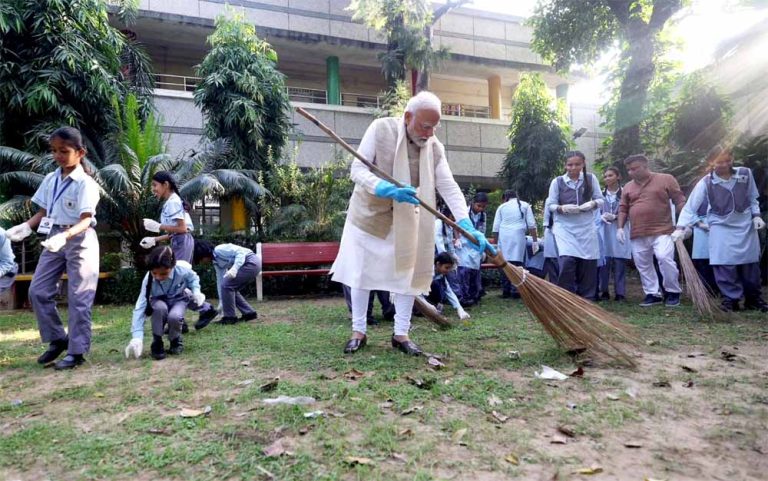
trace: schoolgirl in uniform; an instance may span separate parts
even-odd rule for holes
[[[454,259],[454,264],[458,264],[457,245],[461,244],[457,238],[454,229],[437,217],[435,220],[435,254],[437,255],[446,252]],[[444,275],[451,289],[458,299],[462,299],[463,292],[461,280],[456,269],[452,269]],[[456,221],[447,206],[443,206],[439,211],[452,221]]]
[[[143,338],[145,317],[151,316],[153,340],[150,348],[153,359],[160,360],[166,358],[166,353],[163,338],[165,324],[167,323],[170,346],[168,354],[177,355],[183,352],[181,325],[186,310],[189,304],[200,306],[205,304],[205,296],[200,289],[199,277],[190,267],[177,264],[174,253],[169,246],[160,246],[154,248],[147,257],[148,272],[144,277],[133,315],[131,331],[132,338],[125,350],[126,359],[132,356],[138,359],[143,352]]]
[[[91,310],[97,287],[99,270],[99,243],[93,228],[96,224],[95,212],[99,199],[99,187],[82,165],[86,152],[80,132],[76,128],[65,127],[55,130],[50,137],[51,153],[59,168],[45,177],[31,201],[41,208],[30,220],[8,230],[7,237],[14,242],[23,240],[35,229],[46,238],[28,293],[37,319],[42,341],[49,343],[49,347],[37,360],[41,365],[51,363],[66,350],[68,354],[54,365],[57,370],[74,368],[84,362],[84,354],[89,351],[91,342]],[[59,280],[65,271],[68,276],[68,335],[64,328],[56,308],[55,297]]]
[[[466,307],[477,304],[484,295],[480,270],[484,254],[476,249],[468,239],[461,239],[460,245],[457,249],[458,265],[458,275],[461,285],[462,296],[460,300],[462,305]],[[469,206],[469,220],[474,228],[480,233],[485,234],[486,224],[486,216],[485,212],[488,202],[488,195],[483,192],[477,192]]]
[[[551,212],[545,207],[543,217],[544,232],[543,249],[544,263],[541,271],[542,277],[557,285],[559,277],[559,255],[555,239],[552,230],[554,218]]]
[[[521,267],[526,259],[527,240],[525,235],[530,235],[532,239],[532,255],[536,254],[539,248],[535,220],[530,204],[518,199],[515,191],[508,190],[503,193],[504,203],[496,210],[492,231],[497,238],[498,245],[505,259],[510,263]],[[520,296],[516,289],[505,275],[501,272],[502,298],[519,298]]]
[[[626,261],[631,258],[631,247],[630,243],[619,244],[616,237],[617,226],[616,222],[622,191],[620,183],[621,177],[620,171],[615,167],[607,167],[603,176],[606,187],[603,191],[604,202],[600,217],[600,227],[602,236],[605,261],[604,265],[599,268],[599,283],[600,299],[606,300],[610,298],[609,287],[611,271],[613,272],[615,301],[623,301],[626,297]]]
[[[261,258],[249,249],[233,244],[222,244],[215,247],[207,241],[195,241],[194,260],[195,264],[212,262],[216,271],[218,296],[223,316],[219,322],[226,325],[258,319],[257,312],[239,292],[244,287],[255,280],[256,276],[261,272]],[[202,319],[194,325],[197,330],[204,328],[211,320]],[[236,308],[243,315],[239,318],[236,317]]]
[[[456,309],[459,319],[464,320],[469,319],[470,315],[464,310],[447,280],[447,274],[455,271],[456,263],[455,258],[446,252],[435,255],[435,261],[433,278],[429,293],[424,300],[437,307],[447,301],[450,305]]]
[[[597,293],[597,265],[599,254],[599,244],[594,220],[595,216],[593,211],[602,207],[604,201],[597,178],[594,174],[588,173],[584,154],[578,151],[566,153],[566,174],[552,180],[545,206],[554,215],[553,232],[559,252],[559,286],[576,293],[585,298],[594,300]]]
[[[709,253],[716,283],[722,295],[721,308],[725,311],[738,311],[740,298],[745,297],[744,308],[768,312],[768,305],[761,297],[759,264],[760,252],[758,230],[765,228],[765,223],[760,216],[758,193],[751,170],[745,167],[733,168],[733,158],[730,149],[717,146],[708,154],[713,170],[696,184],[678,219],[676,232],[672,234],[673,241],[691,232],[687,226],[694,224],[699,217],[697,211],[706,197],[708,205],[706,217],[709,228]]]
[[[7,238],[5,229],[0,228],[0,293],[4,292],[9,289],[13,285],[18,268],[17,264],[15,262],[15,257],[11,245],[11,240]]]
[[[140,245],[146,249],[152,248],[159,242],[170,240],[170,244],[177,261],[184,261],[191,264],[193,259],[194,241],[191,233],[194,228],[186,207],[179,194],[179,190],[175,179],[171,173],[166,171],[160,171],[153,176],[151,186],[152,192],[159,200],[164,201],[159,222],[152,219],[143,219],[145,230],[152,232],[159,233],[163,231],[169,234],[152,237],[146,237],[142,240]]]

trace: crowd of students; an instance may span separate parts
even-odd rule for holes
[[[663,303],[672,308],[680,303],[679,271],[675,259],[674,241],[693,235],[693,259],[703,279],[722,299],[723,311],[739,310],[742,298],[744,308],[768,312],[768,304],[761,298],[758,230],[765,228],[758,205],[758,192],[750,169],[733,167],[732,151],[717,145],[706,157],[712,170],[697,183],[687,201],[675,178],[667,174],[651,172],[645,155],[629,156],[624,162],[631,180],[622,186],[621,170],[611,166],[603,172],[604,189],[595,175],[589,172],[584,154],[575,150],[565,155],[565,173],[553,179],[543,208],[543,235],[540,239],[532,205],[507,190],[491,224],[501,252],[508,262],[521,266],[591,301],[610,300],[610,277],[616,302],[626,300],[626,264],[631,258],[638,269],[645,297],[640,305],[646,307]],[[50,137],[51,152],[58,168],[46,176],[31,201],[40,208],[30,219],[0,234],[0,291],[9,288],[18,269],[10,245],[31,235],[34,229],[46,238],[29,290],[42,341],[49,346],[37,361],[48,365],[66,351],[66,356],[55,364],[55,369],[70,369],[83,363],[91,342],[91,314],[99,273],[99,244],[94,230],[100,189],[85,168],[85,146],[78,130],[67,127],[55,130]],[[194,240],[192,221],[172,174],[162,171],[152,176],[151,191],[162,204],[159,220],[143,219],[145,230],[159,235],[145,237],[140,245],[148,251],[148,266],[135,307],[126,357],[140,357],[143,352],[144,323],[151,318],[152,338],[150,353],[155,360],[182,353],[187,310],[200,312],[194,328],[203,329],[221,313],[221,325],[257,319],[257,313],[239,292],[261,271],[261,259],[249,249],[231,244],[215,246]],[[436,305],[450,304],[462,320],[470,318],[465,309],[480,302],[485,293],[480,272],[484,251],[437,218],[434,226],[434,276],[426,300]],[[460,224],[485,244],[487,193],[475,193]],[[396,306],[388,292],[346,288],[345,292],[352,314],[355,298],[364,292],[368,307],[366,321],[373,323],[373,296],[379,297],[385,319],[397,321]],[[192,264],[211,262],[216,272],[219,308],[207,303]],[[68,276],[68,332],[64,328],[55,303],[56,287],[64,271]],[[502,275],[502,298],[520,297],[513,285]],[[353,339],[358,345],[344,351],[353,352],[366,343],[364,337]],[[363,323],[362,303],[355,322]],[[166,333],[170,344],[166,352],[163,337]],[[450,208],[442,211],[453,220]]]

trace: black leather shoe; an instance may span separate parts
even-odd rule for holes
[[[68,340],[66,337],[65,339],[53,341],[50,343],[48,349],[41,355],[37,358],[37,362],[44,365],[54,361],[61,353],[67,350],[68,346]]]
[[[238,321],[241,322],[247,322],[249,321],[258,319],[258,315],[256,311],[254,311],[254,312],[246,314],[244,314],[240,317]]]
[[[724,312],[737,312],[740,310],[738,300],[730,299],[725,297],[721,302],[720,309]]]
[[[182,338],[180,335],[178,338],[170,341],[170,347],[167,354],[174,355],[180,355],[183,351],[183,343]]]
[[[366,321],[367,325],[372,326],[376,326],[380,324],[380,322],[372,316],[368,317],[367,317]]]
[[[768,312],[768,303],[760,298],[755,299],[750,299],[745,301],[744,308],[746,310],[755,310],[764,313]]]
[[[215,319],[218,313],[212,306],[208,309],[200,312],[198,320],[194,326],[196,330],[200,330],[206,327],[212,321]],[[182,329],[182,333],[186,333],[183,331]]]
[[[364,338],[358,339],[351,339],[346,342],[344,349],[344,354],[354,353],[366,346],[367,342],[367,336],[362,337]]]
[[[182,318],[181,325],[181,333],[184,334],[188,333],[189,331],[189,327],[185,320],[183,319]]]
[[[69,355],[65,356],[62,360],[58,361],[54,366],[54,370],[65,370],[72,369],[84,363],[85,360],[82,354],[78,354],[74,355]]]
[[[217,324],[226,325],[232,325],[237,323],[238,322],[238,318],[237,317],[229,316],[223,316],[218,322],[217,320]]]
[[[393,348],[397,348],[402,352],[409,355],[418,356],[422,355],[423,353],[419,346],[410,340],[403,341],[399,341],[392,336],[391,343]]]
[[[162,360],[166,358],[166,354],[162,337],[160,336],[153,335],[153,341],[150,347],[151,351],[151,355],[153,359],[158,360]]]

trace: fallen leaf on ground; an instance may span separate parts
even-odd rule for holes
[[[590,475],[597,474],[603,472],[603,468],[602,468],[598,466],[594,466],[592,467],[586,468],[582,468],[575,471],[573,472],[577,474]]]
[[[500,423],[502,423],[506,422],[509,418],[509,416],[504,415],[496,411],[492,411],[492,417]]]
[[[347,371],[342,375],[347,379],[353,381],[358,380],[366,376],[366,373],[353,368],[353,369]]]
[[[372,460],[364,457],[359,457],[349,456],[344,459],[344,462],[351,466],[360,465],[372,465],[374,464]]]
[[[618,395],[614,394],[607,394],[606,397],[609,400],[615,401],[620,400],[620,397]]]
[[[691,352],[686,355],[686,357],[691,358],[700,357],[704,356],[704,353],[700,352]]]
[[[697,370],[689,366],[685,365],[681,365],[681,368],[685,371],[693,373],[699,372]]]
[[[583,377],[584,373],[583,366],[582,368],[581,366],[577,368],[577,370],[569,374],[570,377]]]
[[[453,402],[454,400],[455,399],[450,396],[446,395],[442,395],[440,399],[441,401],[442,402],[447,404]]]
[[[255,380],[253,379],[249,379],[236,383],[236,385],[241,386],[247,386],[255,382]]]
[[[463,428],[458,430],[452,435],[452,442],[455,443],[462,445],[466,445],[466,443],[462,441],[463,437],[465,436],[467,432],[467,428]]]
[[[575,431],[571,428],[567,426],[562,426],[562,425],[557,427],[557,429],[560,433],[564,434],[569,437],[575,437]]]
[[[521,356],[519,351],[513,351],[515,350],[511,351],[507,351],[509,352],[507,353],[510,359],[514,360],[518,360],[522,357]]]
[[[516,466],[519,465],[519,461],[518,457],[514,454],[510,453],[503,459],[507,462]]]
[[[210,414],[212,409],[210,406],[206,406],[201,410],[195,409],[183,408],[180,413],[180,416],[186,418],[191,418],[198,417]]]
[[[644,481],[666,481],[666,479],[650,478],[646,477],[645,479],[644,477]]]
[[[428,365],[433,369],[438,370],[444,367],[445,367],[445,365],[441,360],[436,357],[432,356],[429,356],[427,360]]]
[[[320,410],[316,410],[318,411],[314,411],[308,412],[303,414],[304,418],[311,419],[321,417],[325,415],[324,411]]]
[[[401,415],[405,416],[408,415],[412,414],[423,409],[423,406],[413,406],[409,408],[408,408],[401,412]]]
[[[397,453],[392,453],[390,457],[394,460],[407,464],[408,460],[405,454]]]
[[[655,387],[663,387],[667,388],[672,386],[671,385],[669,381],[665,380],[658,380],[660,381],[653,382],[652,386],[653,385]]]
[[[503,404],[503,402],[499,397],[494,394],[493,394],[487,398],[487,401],[490,406],[498,406]]]
[[[299,429],[298,434],[302,436],[303,436],[309,433],[314,427],[314,425],[307,425],[309,426],[305,426]]]
[[[567,408],[571,410],[575,410],[578,406],[577,404],[570,402],[569,401],[566,405]]]
[[[398,436],[403,437],[409,437],[413,436],[413,431],[409,428],[408,428],[401,430],[398,434]]]
[[[655,345],[658,343],[654,340],[648,340],[647,342],[646,340],[646,345],[651,346]]]
[[[434,384],[435,380],[433,379],[426,379],[426,380],[419,378],[414,378],[410,376],[405,376],[409,383],[415,386],[420,389],[428,390],[431,389]]]
[[[278,457],[282,455],[286,452],[285,448],[283,444],[283,437],[275,441],[270,445],[263,449],[263,454],[268,457]]]
[[[269,405],[276,405],[281,404],[296,405],[311,404],[317,401],[315,398],[306,396],[293,397],[283,396],[278,396],[277,398],[267,399],[262,400],[263,403]]]
[[[96,392],[95,394],[94,392],[94,397],[99,398],[104,398],[105,396],[106,395],[102,392]]]
[[[151,428],[147,430],[147,433],[155,435],[170,435],[170,432],[166,431],[165,429],[157,428]]]
[[[683,387],[690,388],[691,388],[695,385],[694,384],[693,380],[687,380],[683,385]]]
[[[637,391],[635,388],[631,387],[628,388],[624,390],[625,393],[632,398],[636,398],[637,396]]]
[[[241,364],[241,366],[250,366],[250,361],[243,361],[239,364]]]
[[[388,400],[384,402],[378,404],[378,407],[381,409],[389,409],[393,407],[394,403],[392,400]]]
[[[550,442],[552,444],[567,444],[568,441],[566,436],[565,436],[558,434],[554,434],[551,439]]]
[[[280,378],[281,377],[277,376],[273,378],[273,379],[266,383],[259,386],[259,391],[262,392],[268,392],[272,391],[276,389],[279,383]]]
[[[726,361],[730,362],[734,361],[737,356],[737,355],[731,352],[727,351],[722,351],[721,354],[721,358],[725,360]]]
[[[339,376],[335,374],[322,373],[317,377],[321,380],[332,380],[337,378]]]
[[[638,441],[632,440],[624,442],[624,446],[627,448],[642,448],[642,443]]]

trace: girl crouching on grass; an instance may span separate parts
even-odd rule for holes
[[[132,355],[137,359],[142,355],[145,318],[151,315],[153,339],[151,346],[151,357],[156,360],[161,360],[167,357],[163,341],[164,323],[168,323],[168,335],[170,343],[169,354],[174,355],[182,354],[183,349],[181,326],[187,307],[204,306],[205,296],[200,289],[199,277],[191,268],[177,264],[173,251],[170,246],[161,246],[153,249],[147,257],[147,262],[149,271],[144,278],[139,296],[134,311],[131,330],[132,338],[125,350],[126,359]],[[208,304],[207,309],[212,309]]]

